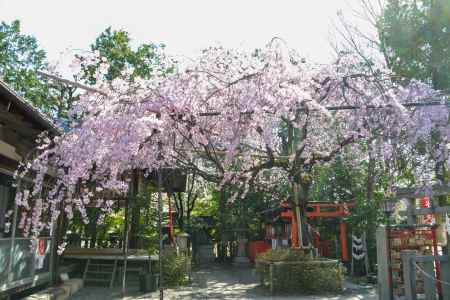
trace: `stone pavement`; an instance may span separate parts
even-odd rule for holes
[[[195,299],[224,299],[228,300],[249,299],[266,300],[273,299],[286,300],[290,299],[309,300],[320,300],[324,299],[339,300],[351,300],[362,299],[373,300],[378,299],[373,288],[367,288],[352,284],[346,284],[346,291],[341,295],[305,296],[272,296],[264,289],[258,286],[258,281],[253,269],[248,268],[219,266],[215,265],[195,272],[193,274],[193,283],[189,286],[166,290],[164,292],[164,299],[173,300],[184,299],[188,300]],[[151,299],[159,299],[159,293],[139,294],[136,287],[130,289],[129,294],[122,298],[118,288],[112,289],[93,287],[88,287],[83,289],[70,299],[75,300],[87,299],[102,300],[125,299],[129,300],[134,299],[144,300]]]

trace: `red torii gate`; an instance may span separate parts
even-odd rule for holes
[[[341,202],[337,203],[323,202],[310,202],[307,207],[307,210],[305,214],[307,218],[341,218],[350,215],[349,209],[355,206],[356,202]],[[291,224],[291,237],[292,247],[299,247],[299,244],[297,230],[297,221],[291,208],[287,202],[282,202],[281,207],[286,209],[280,213],[280,216],[289,220]],[[339,237],[341,245],[341,255],[342,261],[346,262],[349,261],[349,256],[347,246],[347,241],[346,237],[347,233],[347,225],[345,222],[341,221],[339,225]]]

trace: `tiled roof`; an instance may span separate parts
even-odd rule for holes
[[[0,80],[0,93],[6,93],[8,97],[8,100],[12,101],[12,103],[24,111],[28,114],[30,118],[41,126],[48,130],[54,134],[58,134],[62,132],[61,131],[50,118],[41,112],[36,108],[19,95],[7,85],[7,84]]]

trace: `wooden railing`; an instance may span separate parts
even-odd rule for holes
[[[418,272],[423,277],[424,285],[424,290],[426,299],[437,299],[437,295],[440,295],[439,299],[450,300],[450,265],[449,256],[431,256],[417,255],[415,250],[402,250],[401,255],[403,270],[403,274],[405,294],[405,298],[411,300],[417,300],[417,290],[416,285]]]

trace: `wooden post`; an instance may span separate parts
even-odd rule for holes
[[[446,260],[448,261],[441,261],[441,280],[445,282],[450,282],[450,260]],[[447,231],[446,235],[447,243],[446,247],[444,249],[444,254],[446,254],[450,259],[450,231]],[[450,300],[450,286],[446,285],[442,290],[442,292],[443,300]],[[445,213],[445,216],[447,216],[447,213]]]
[[[380,300],[392,300],[392,287],[390,271],[389,264],[390,264],[389,257],[388,237],[387,234],[386,226],[382,225],[377,228],[376,234],[377,252],[377,266],[378,294]]]
[[[13,280],[14,275],[13,270],[15,258],[14,259],[15,243],[16,235],[18,212],[19,209],[16,200],[14,200],[14,208],[12,224],[11,231],[11,240],[8,263],[7,268],[8,275],[7,280],[8,283],[12,282]],[[53,266],[53,246],[51,247],[50,266],[50,273],[51,273]],[[20,190],[21,184],[21,180],[19,180],[17,184],[17,192],[21,191]],[[53,234],[51,234],[52,238],[52,243],[53,241]]]
[[[270,292],[273,296],[274,293],[274,289],[273,274],[274,276],[273,271],[273,267],[274,269],[273,263],[270,263],[269,266],[269,280]]]
[[[424,277],[424,289],[426,297],[427,300],[431,300],[429,299],[435,300],[436,298],[436,283],[435,276],[434,263],[432,262],[425,262],[424,265],[424,270],[430,277],[426,276],[422,276]]]
[[[441,263],[441,280],[444,282],[450,283],[450,259],[446,260],[442,260]],[[443,284],[442,292],[443,300],[450,300],[450,286],[446,285]]]
[[[416,250],[401,250],[401,255],[403,270],[403,274],[405,294],[405,298],[409,300],[417,300],[416,287],[416,273],[415,262]]]
[[[299,248],[298,232],[298,228],[297,221],[298,223],[297,217],[297,213],[296,215],[295,210],[293,210],[291,221],[291,237],[292,247],[295,248]]]
[[[346,223],[342,221],[341,222],[339,225],[340,235],[340,239],[342,254],[342,261],[344,262],[348,262],[349,259],[348,256],[347,242]]]
[[[53,220],[52,223],[50,230],[51,239],[50,240],[50,263],[49,268],[51,285],[57,284],[56,283],[56,277],[54,274],[56,273],[56,269],[57,249],[57,237],[56,239],[57,231],[57,220]]]

